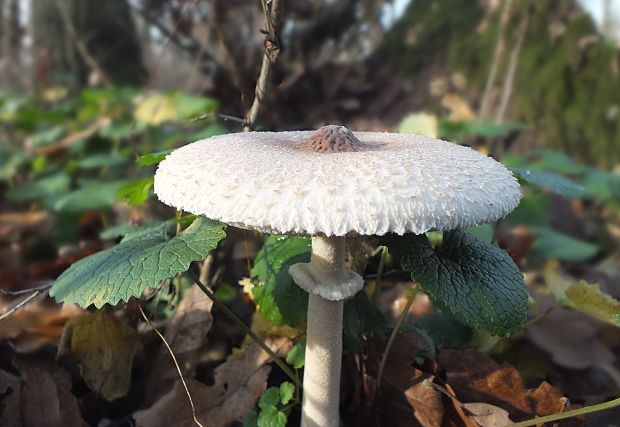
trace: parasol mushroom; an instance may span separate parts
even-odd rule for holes
[[[302,426],[337,426],[339,422],[339,397],[342,342],[343,301],[363,288],[362,277],[344,267],[345,236],[416,233],[421,234],[431,230],[449,230],[501,219],[518,205],[521,195],[517,181],[507,169],[496,161],[469,148],[418,135],[369,132],[351,132],[341,126],[325,126],[316,131],[276,132],[253,132],[223,135],[196,142],[174,151],[160,165],[155,176],[155,192],[162,203],[232,225],[271,233],[312,236],[312,255],[309,263],[293,265],[289,271],[295,282],[309,293],[306,358],[303,385]]]

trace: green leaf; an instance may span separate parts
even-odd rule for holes
[[[279,403],[280,399],[280,392],[279,388],[275,387],[267,388],[260,398],[258,404],[259,408],[263,409],[269,406],[275,406]]]
[[[275,406],[268,406],[261,410],[258,419],[258,427],[285,427],[287,422],[287,415],[283,412],[279,411]]]
[[[124,200],[128,203],[135,206],[141,206],[148,200],[152,186],[153,188],[154,181],[154,177],[132,180],[128,181],[119,188],[117,192],[118,197]]]
[[[263,316],[279,325],[286,324],[295,326],[304,325],[306,317],[308,294],[294,283],[288,272],[288,268],[295,263],[310,261],[310,239],[298,237],[269,236],[261,250],[257,255],[251,275],[259,279],[261,284],[254,287],[252,291],[260,312]]]
[[[398,133],[408,133],[422,135],[434,138],[437,138],[438,134],[438,121],[435,115],[424,113],[415,113],[406,116],[400,123],[398,126]]]
[[[491,224],[482,224],[477,226],[467,228],[465,231],[475,237],[488,243],[492,243],[495,232]]]
[[[191,262],[204,259],[217,245],[224,236],[223,225],[200,216],[188,227],[176,236],[172,235],[176,226],[172,221],[156,227],[128,235],[120,244],[76,262],[55,281],[50,293],[56,300],[66,303],[76,303],[83,307],[93,304],[98,308],[106,304],[115,305],[132,297],[139,297],[145,289],[157,286],[159,282],[187,270]]]
[[[298,342],[291,348],[287,354],[286,358],[286,362],[292,366],[296,369],[299,369],[304,366],[305,360],[305,353],[306,343],[305,339]]]
[[[582,198],[588,196],[589,192],[585,188],[573,181],[565,177],[552,172],[530,168],[513,168],[512,171],[518,175],[521,179],[534,186],[560,195],[569,198]]]
[[[107,182],[86,180],[82,180],[78,189],[56,198],[51,204],[53,210],[61,212],[82,212],[90,210],[98,210],[108,208],[116,203],[118,190],[124,185],[126,181],[119,181]]]
[[[452,315],[447,313],[434,313],[423,316],[416,320],[415,324],[425,330],[432,340],[437,348],[460,349],[466,347],[472,337],[472,329],[460,321]]]
[[[434,250],[425,236],[407,235],[399,238],[393,237],[388,245],[400,258],[403,269],[410,272],[412,276],[431,297],[464,322],[476,329],[485,329],[496,335],[507,335],[519,329],[527,319],[528,297],[522,274],[507,253],[496,246],[480,240],[461,231],[455,230],[444,235],[443,243]]]
[[[70,177],[63,173],[57,173],[27,184],[11,189],[7,194],[7,199],[17,202],[29,201],[46,198],[53,194],[61,193],[68,190],[70,182]]]
[[[600,249],[596,244],[591,243],[580,240],[546,227],[532,227],[532,231],[537,236],[531,248],[536,254],[546,259],[554,259],[562,261],[577,262],[585,261],[596,255]]]
[[[361,352],[366,347],[368,335],[372,334],[380,337],[384,337],[385,319],[380,311],[368,298],[365,292],[358,292],[354,297],[346,301],[344,307],[343,323],[344,327],[343,334],[343,343],[345,348],[350,351],[357,353]]]
[[[550,222],[549,215],[549,195],[541,192],[527,192],[517,207],[517,208],[506,218],[515,224],[522,224],[532,226],[549,226]]]
[[[620,175],[616,173],[605,172],[594,168],[588,168],[583,179],[583,185],[601,201],[608,201],[614,199],[620,199]]]
[[[215,291],[214,295],[215,295],[216,299],[222,302],[229,302],[233,300],[237,295],[237,288],[228,283],[224,282],[225,283],[220,284]]]
[[[251,411],[244,417],[242,423],[243,427],[257,427],[258,425],[258,415],[255,411]]]
[[[586,167],[578,164],[564,153],[549,149],[543,149],[538,152],[539,159],[531,165],[537,169],[545,170],[566,175],[579,175],[583,173]]]
[[[148,166],[157,164],[164,160],[167,155],[171,153],[174,149],[169,149],[160,151],[139,156],[137,159],[137,164],[140,166]]]
[[[489,120],[473,120],[453,121],[444,119],[439,121],[439,134],[442,138],[446,138],[459,140],[469,136],[476,136],[491,139],[495,139],[503,137],[514,131],[526,129],[528,127],[521,124],[511,123],[498,124]]]
[[[122,165],[128,162],[128,158],[121,154],[96,154],[85,158],[79,161],[78,167],[84,170],[95,169],[105,167],[110,167]]]
[[[286,381],[281,384],[280,385],[279,391],[280,395],[280,400],[283,405],[286,405],[289,401],[293,399],[295,392],[295,386],[291,383]]]

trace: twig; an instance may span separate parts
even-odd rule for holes
[[[16,296],[34,292],[39,291],[43,291],[47,290],[51,288],[53,283],[48,283],[48,284],[33,288],[23,290],[15,291],[8,291],[1,289],[0,288],[0,293],[1,295],[10,296]]]
[[[8,317],[27,304],[35,298],[41,294],[47,291],[51,285],[49,287],[43,290],[35,290],[32,294],[28,296],[12,307],[6,312],[0,315],[0,321]]]
[[[272,64],[276,61],[280,51],[280,45],[278,36],[280,7],[280,0],[261,0],[262,5],[265,16],[267,28],[264,46],[264,53],[260,71],[255,90],[255,96],[251,107],[246,115],[243,129],[244,133],[250,131],[254,125],[262,102],[265,96]]]
[[[281,359],[278,355],[265,344],[262,339],[255,334],[237,315],[224,304],[217,299],[215,297],[211,290],[204,285],[193,271],[190,270],[186,273],[193,279],[196,284],[213,302],[220,309],[235,323],[272,358],[274,362],[295,384],[299,386],[300,384],[299,380],[294,371],[289,368]]]
[[[204,427],[197,418],[195,406],[190,392],[186,383],[179,365],[177,360],[171,348],[164,337],[148,318],[141,307],[138,303],[138,308],[142,316],[152,329],[160,338],[167,349],[172,358],[189,401],[191,408],[193,419],[197,426]]]
[[[512,0],[505,0],[501,15],[498,33],[490,71],[482,97],[478,113],[479,119],[484,119],[487,115],[490,102],[490,95],[496,80],[499,67],[505,46],[505,31],[508,24],[512,2]]]
[[[620,398],[618,398],[613,400],[599,404],[587,406],[582,408],[541,417],[537,417],[532,419],[513,424],[511,427],[527,427],[545,423],[569,418],[609,409],[620,406]]]
[[[189,122],[194,122],[198,121],[205,120],[213,116],[215,116],[225,121],[229,121],[238,123],[243,124],[245,123],[245,119],[238,117],[226,114],[216,113],[212,113],[210,114],[204,114],[197,117],[192,118]]]
[[[384,369],[392,346],[411,307],[414,301],[417,294],[417,289],[414,289],[411,293],[407,302],[400,315],[394,328],[391,333],[389,338],[380,363],[375,388],[375,399],[379,391],[383,376]]]
[[[519,61],[520,55],[528,28],[531,11],[531,9],[529,2],[526,6],[524,14],[518,28],[518,37],[512,50],[510,55],[509,64],[505,80],[500,103],[495,119],[495,122],[501,124],[504,120],[508,105],[513,93],[514,84],[514,80]]]
[[[98,75],[105,84],[110,84],[110,80],[95,58],[90,53],[81,38],[80,38],[63,1],[61,0],[56,0],[55,2],[64,24],[65,28],[74,41],[78,52],[82,58],[93,72],[97,73]]]

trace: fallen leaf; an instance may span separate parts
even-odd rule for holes
[[[187,385],[195,406],[197,418],[205,425],[212,427],[226,427],[235,422],[241,422],[246,414],[254,408],[258,399],[266,389],[267,378],[271,369],[267,364],[271,358],[255,343],[245,350],[243,359],[230,359],[214,370],[214,384],[209,386],[190,378],[186,379]],[[187,395],[180,381],[177,382],[173,389],[161,398],[152,406],[144,410],[137,411],[134,416],[137,426],[160,427],[194,427],[195,425]],[[266,341],[267,345],[278,354],[285,354],[291,346],[291,341],[285,338],[274,338]]]
[[[15,350],[19,353],[26,353],[35,351],[48,344],[56,344],[61,337],[65,323],[71,318],[83,314],[83,310],[76,306],[55,304],[49,299],[33,301],[0,322],[0,341],[10,339]]]
[[[558,272],[548,266],[544,272],[545,282],[547,286],[560,302],[568,306],[583,312],[595,318],[618,327],[614,315],[620,314],[620,301],[602,292],[598,284],[589,284],[583,280],[573,281],[562,277]]]
[[[526,389],[524,382],[518,371],[507,363],[499,364],[486,354],[473,350],[461,352],[450,350],[443,350],[439,357],[439,363],[446,370],[447,382],[451,385],[460,401],[472,403],[487,403],[507,410],[511,419],[515,421],[521,421],[538,416],[550,415],[561,411],[563,406],[560,400],[563,396],[558,390],[546,382],[542,382],[537,388],[532,390]],[[567,425],[580,425],[578,419],[572,419],[573,424]]]
[[[193,285],[189,290],[185,292],[174,314],[166,328],[164,336],[177,360],[184,376],[192,377],[195,373],[197,364],[201,361],[207,342],[207,335],[213,325],[213,318],[211,312],[213,303],[197,285]],[[169,390],[178,378],[178,373],[171,359],[168,349],[162,346],[151,370],[156,374],[151,376],[152,384],[149,388],[152,392],[151,396],[160,396],[159,390]]]
[[[508,426],[514,423],[509,418],[508,411],[493,405],[485,403],[466,403],[462,405],[465,409],[481,427],[489,427]]]
[[[0,416],[0,426],[5,427],[13,426],[32,427],[62,427],[69,426],[84,427],[88,425],[82,418],[76,397],[70,391],[66,384],[56,381],[52,375],[43,369],[33,367],[21,366],[21,380],[0,370],[0,378],[2,385],[0,389],[5,395],[5,390],[10,390],[10,394],[2,400],[2,412]]]
[[[376,395],[376,403],[379,417],[385,425],[396,426],[404,426],[419,425],[425,427],[441,426],[444,414],[441,393],[430,384],[434,381],[434,376],[417,369],[414,365],[419,352],[427,348],[428,342],[414,332],[400,332],[394,341],[386,362],[381,383]],[[382,348],[374,352],[373,358],[369,360],[369,372],[376,376],[378,368],[378,363],[383,353]]]
[[[8,427],[14,425],[21,417],[21,379],[5,371],[0,370],[0,427]]]
[[[131,370],[137,342],[137,332],[116,318],[110,309],[101,309],[87,315],[76,317],[67,322],[59,345],[58,356],[73,355],[79,362],[81,376],[90,389],[99,394],[106,400],[110,401],[124,396],[128,391],[131,384]]]
[[[550,313],[538,322],[534,323],[526,329],[527,338],[537,346],[551,355],[553,362],[563,367],[576,370],[582,370],[590,368],[595,368],[606,372],[615,383],[620,387],[620,372],[615,366],[616,356],[609,348],[600,341],[599,336],[602,324],[578,312],[565,308],[558,308]],[[565,329],[566,325],[570,325],[570,333],[557,333]]]

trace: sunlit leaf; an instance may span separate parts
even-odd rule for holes
[[[422,135],[434,138],[438,137],[438,120],[435,115],[424,113],[415,113],[407,116],[402,120],[398,127],[398,133],[406,133]]]
[[[169,154],[174,150],[172,149],[169,149],[160,151],[139,156],[136,163],[140,166],[145,166],[154,165],[159,163]]]
[[[149,198],[151,188],[153,187],[154,181],[154,177],[149,178],[132,180],[130,180],[123,184],[117,191],[118,196],[129,204],[137,206],[143,205]]]
[[[390,251],[399,256],[403,269],[410,272],[412,276],[431,297],[461,320],[476,329],[485,329],[496,335],[503,336],[511,334],[520,328],[527,318],[528,296],[522,274],[507,253],[496,246],[485,242],[463,232],[457,230],[444,234],[443,243],[434,249],[424,235],[391,236],[387,242]]]
[[[139,297],[145,289],[157,286],[161,281],[187,270],[191,262],[204,259],[217,245],[224,236],[223,225],[200,216],[187,228],[175,236],[176,223],[169,222],[157,227],[127,235],[120,244],[78,261],[63,273],[55,282],[49,293],[57,300],[66,303],[76,303],[83,307],[93,304],[97,307],[102,307],[105,303],[115,305],[132,297]]]
[[[557,272],[550,268],[546,268],[544,272],[545,282],[547,286],[561,303],[576,309],[602,321],[616,326],[620,326],[620,301],[601,291],[599,284],[589,284],[584,280],[580,280],[576,282],[568,280],[560,276]]]

